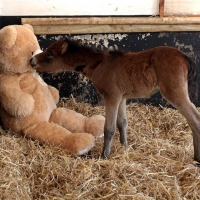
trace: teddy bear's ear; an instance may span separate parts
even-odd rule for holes
[[[27,27],[29,29],[34,33],[34,31],[33,27],[29,24],[24,24],[23,26]]]
[[[0,49],[10,49],[15,44],[17,36],[17,31],[15,27],[11,25],[12,26],[7,26],[1,29],[0,32]]]

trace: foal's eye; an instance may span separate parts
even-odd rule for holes
[[[53,56],[51,52],[47,51],[46,54],[47,59],[48,58],[52,58]]]

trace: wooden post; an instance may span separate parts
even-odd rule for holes
[[[159,13],[160,17],[164,17],[164,6],[165,0],[159,0]]]

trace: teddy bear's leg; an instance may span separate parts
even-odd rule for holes
[[[56,146],[61,148],[66,149],[73,154],[80,155],[87,153],[94,145],[94,141],[95,139],[93,135],[86,133],[78,133],[74,134],[62,127],[57,124],[43,121],[32,125],[24,130],[24,132],[25,136],[37,140],[41,142],[52,146]]]
[[[50,117],[49,122],[57,123],[59,125],[67,129],[68,130],[73,133],[84,132],[85,132],[85,124],[87,119],[88,118],[83,115],[72,110],[64,108],[55,108]]]
[[[49,121],[52,122],[59,124],[59,125],[64,127],[68,130],[75,133],[80,132],[87,132],[92,134],[92,135],[100,137],[103,136],[104,129],[105,119],[102,115],[95,115],[89,118],[81,114],[69,109],[63,108],[56,108],[52,113],[50,117]]]

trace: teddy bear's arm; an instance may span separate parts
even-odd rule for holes
[[[56,88],[49,85],[48,86],[49,90],[50,90],[52,95],[54,99],[56,104],[59,102],[59,92]]]
[[[19,117],[23,117],[27,116],[31,114],[34,108],[34,104],[35,102],[34,98],[30,94],[23,92],[20,88],[19,83],[17,77],[5,77],[1,79],[0,84],[0,99],[2,108],[3,108],[12,116]]]

